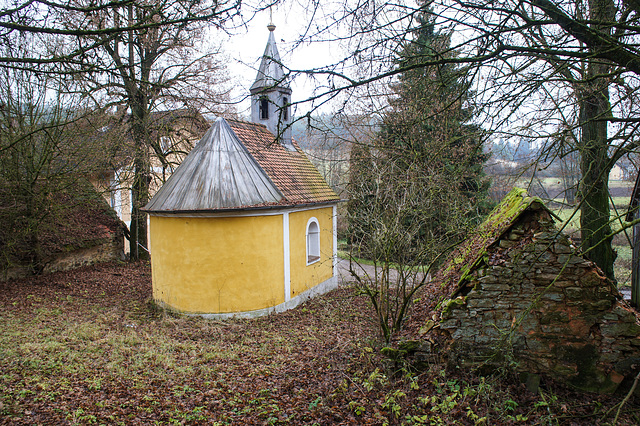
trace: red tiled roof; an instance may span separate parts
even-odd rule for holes
[[[339,197],[327,184],[319,172],[302,151],[294,140],[295,151],[289,150],[275,140],[274,136],[264,125],[227,119],[229,125],[273,183],[286,199],[277,204],[295,204],[318,203],[338,201]]]

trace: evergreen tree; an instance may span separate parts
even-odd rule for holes
[[[347,208],[349,223],[349,238],[352,256],[369,258],[375,267],[372,274],[363,274],[356,262],[350,262],[350,269],[359,290],[368,295],[373,306],[385,341],[389,342],[402,325],[411,308],[415,295],[425,284],[432,268],[452,244],[460,241],[488,210],[487,197],[489,183],[483,172],[483,164],[489,156],[482,151],[484,132],[471,122],[473,111],[469,104],[472,97],[464,69],[449,65],[424,67],[419,64],[434,58],[452,55],[449,36],[435,32],[434,20],[426,7],[412,33],[413,39],[402,47],[396,62],[401,71],[398,81],[391,86],[389,107],[370,145],[354,145],[351,151],[349,201]]]
[[[419,25],[413,30],[414,38],[402,50],[397,61],[400,68],[405,70],[400,74],[398,83],[392,86],[394,96],[390,101],[392,109],[385,117],[380,136],[382,143],[409,161],[417,161],[427,165],[434,163],[429,169],[444,171],[458,182],[457,188],[464,197],[475,202],[482,201],[486,196],[489,184],[482,168],[489,155],[482,152],[484,135],[480,127],[469,123],[473,117],[473,109],[471,105],[473,94],[470,90],[466,70],[451,64],[426,67],[418,65],[442,56],[455,56],[455,52],[450,49],[450,36],[435,31],[434,16],[426,9],[417,19]]]
[[[427,262],[453,242],[462,238],[470,227],[476,224],[489,209],[488,193],[489,181],[483,171],[483,165],[489,155],[483,152],[484,132],[470,121],[473,117],[472,96],[465,70],[450,64],[426,67],[419,65],[439,57],[456,55],[450,48],[450,36],[436,31],[433,15],[425,8],[412,32],[413,38],[403,46],[396,61],[402,71],[397,82],[391,86],[390,107],[383,120],[371,149],[358,148],[358,155],[352,155],[351,201],[348,206],[350,221],[350,238],[361,250],[361,255],[377,257],[374,234],[379,233],[384,221],[379,216],[374,219],[373,212],[380,214],[385,211],[394,216],[394,220],[400,217],[411,243],[412,261],[417,255]],[[393,262],[406,261],[407,248],[396,244],[398,251],[391,257]],[[406,202],[410,197],[418,202]],[[376,209],[375,203],[385,203]]]

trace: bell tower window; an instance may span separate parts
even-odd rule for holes
[[[289,104],[288,99],[287,97],[283,97],[283,110],[284,108],[283,114],[283,118],[284,120],[288,120],[289,118]]]
[[[264,96],[259,99],[259,113],[260,119],[265,120],[269,119],[269,102],[268,97]]]

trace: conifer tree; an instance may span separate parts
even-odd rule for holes
[[[462,238],[466,233],[489,210],[488,193],[489,182],[483,171],[483,163],[489,158],[482,148],[485,135],[480,127],[473,124],[472,95],[465,69],[454,65],[424,66],[419,65],[438,57],[456,55],[450,48],[450,36],[436,31],[434,18],[426,8],[418,18],[410,40],[401,47],[396,63],[401,71],[397,81],[392,85],[389,106],[371,149],[365,150],[359,147],[357,156],[352,156],[352,186],[351,201],[349,205],[351,240],[357,242],[364,255],[376,256],[372,239],[380,224],[379,218],[372,220],[372,212],[387,210],[394,215],[401,214],[406,230],[412,229],[411,236],[414,255],[423,256],[427,262],[454,241]],[[392,261],[398,262],[407,255],[405,247]],[[383,201],[387,205],[377,209],[371,204]],[[406,204],[407,197],[417,198],[418,202]],[[410,207],[401,209],[400,203]]]

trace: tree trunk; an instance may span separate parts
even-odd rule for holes
[[[581,101],[582,129],[582,140],[580,146],[582,179],[580,184],[582,201],[581,210],[581,226],[582,248],[587,252],[586,256],[600,267],[608,278],[615,280],[613,265],[616,255],[612,247],[611,228],[609,222],[610,216],[608,180],[610,170],[606,132],[607,126],[607,121],[595,121],[596,117],[602,117],[606,110],[604,98],[601,93],[595,93]]]
[[[149,259],[147,236],[147,225],[146,214],[140,210],[147,204],[149,197],[149,172],[147,162],[140,158],[134,159],[134,178],[132,190],[132,204],[130,234],[130,240],[131,260]]]
[[[579,92],[581,136],[580,146],[582,179],[580,184],[582,201],[581,212],[581,225],[582,247],[587,253],[587,258],[596,263],[603,271],[607,277],[615,281],[613,265],[616,255],[612,247],[608,181],[611,166],[608,154],[608,119],[611,115],[610,108],[607,74],[611,66],[603,60],[591,59],[587,61],[586,78]],[[589,13],[592,20],[602,24],[594,24],[598,30],[611,32],[602,23],[613,22],[615,9],[611,0],[589,0]]]
[[[35,275],[39,275],[43,269],[41,263],[41,251],[39,235],[37,223],[38,221],[36,203],[36,190],[36,179],[33,179],[26,189],[25,200],[26,209],[25,210],[23,225],[26,232],[25,240],[28,252],[27,253],[30,272]]]
[[[147,142],[147,137],[145,125],[146,112],[144,108],[132,108],[132,134],[135,147],[134,170],[134,176],[132,190],[132,204],[130,234],[130,256],[131,260],[149,259],[147,236],[147,225],[146,214],[140,210],[147,204],[149,198],[150,174],[149,153],[149,145]]]

